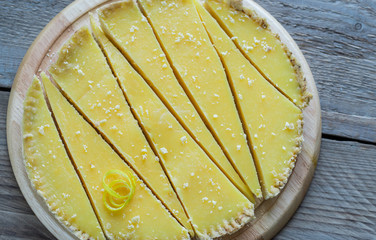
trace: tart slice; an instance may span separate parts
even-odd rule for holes
[[[253,205],[228,179],[216,166],[168,110],[158,97],[143,79],[131,66],[122,55],[109,41],[100,44],[107,57],[112,68],[120,83],[126,97],[156,152],[158,153],[166,171],[188,215],[196,233],[200,239],[207,239],[224,235],[240,228],[253,217]],[[101,36],[98,41],[104,40]]]
[[[23,146],[26,169],[32,184],[37,191],[47,203],[48,207],[58,220],[65,226],[74,232],[79,239],[105,239],[101,228],[85,191],[66,152],[47,106],[39,80],[35,76],[32,84],[27,93],[24,104],[23,133]]]
[[[294,166],[297,155],[300,150],[300,146],[302,130],[302,111],[269,83],[240,52],[232,41],[205,9],[202,5],[196,2],[198,11],[213,43],[223,62],[231,84],[233,87],[243,120],[246,124],[246,130],[253,146],[253,150],[256,164],[263,187],[264,195],[266,199],[276,196],[287,181]]]
[[[46,76],[42,74],[43,81],[51,107],[64,141],[83,181],[83,183],[89,195],[95,210],[106,235],[110,239],[189,239],[189,235],[186,229],[181,226],[169,213],[145,185],[137,176],[91,126],[91,125],[84,120],[74,108],[53,85]],[[110,182],[107,181],[107,177],[111,177]]]
[[[135,1],[128,1],[108,5],[99,11],[99,16],[103,29],[107,35],[128,59],[158,95],[171,112],[188,132],[235,185],[248,197],[252,199],[252,194],[236,172],[213,136],[208,129],[176,78],[151,28],[146,19],[139,10]]]
[[[207,0],[205,5],[210,12],[217,20],[229,36],[233,39],[237,46],[248,59],[259,71],[291,100],[299,107],[305,107],[311,96],[306,90],[305,82],[301,76],[299,67],[291,57],[287,50],[276,35],[269,30],[267,24],[263,20],[256,17],[253,12],[249,12],[250,15],[244,12],[235,10],[227,3],[214,0]],[[234,3],[242,3],[242,1],[230,1]]]
[[[206,122],[216,136],[238,172],[252,192],[260,199],[262,196],[261,190],[256,171],[251,154],[234,101],[222,64],[201,22],[192,0],[183,1],[179,0],[162,1],[156,0],[140,0],[140,5],[143,9],[164,49],[181,83],[184,87],[188,95],[192,96],[192,100]]]
[[[83,28],[74,34],[72,38],[68,41],[60,51],[58,60],[49,70],[55,81],[63,91],[79,110],[105,137],[134,169],[174,215],[187,229],[191,228],[186,215],[175,193],[158,160],[150,147],[137,122],[134,118],[121,90],[108,65],[105,58],[96,42],[87,28]]]

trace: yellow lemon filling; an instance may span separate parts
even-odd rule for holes
[[[103,30],[109,38],[121,51],[125,55],[132,65],[152,88],[184,128],[216,164],[241,191],[250,198],[252,198],[252,193],[239,176],[215,139],[205,124],[189,97],[181,86],[172,69],[167,58],[146,18],[142,14],[134,1],[125,1],[111,4],[100,9],[98,13]],[[97,38],[101,37],[94,31]]]
[[[311,96],[306,90],[306,86],[305,81],[300,74],[300,69],[294,62],[289,53],[277,36],[269,30],[267,24],[252,13],[249,15],[243,11],[239,11],[231,7],[228,2],[213,0],[206,0],[205,5],[210,12],[217,20],[229,36],[247,58],[268,80],[282,92],[293,102],[298,106],[302,108],[306,106]]]
[[[251,141],[256,164],[263,187],[264,195],[266,199],[276,196],[284,186],[294,166],[299,149],[301,140],[302,128],[302,111],[291,102],[264,78],[248,61],[240,52],[235,45],[218,24],[202,6],[198,3],[196,4],[198,11],[215,47],[221,58],[228,75],[244,122],[246,127],[246,131]]]

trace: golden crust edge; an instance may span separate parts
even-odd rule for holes
[[[96,9],[96,13],[97,13],[99,18],[104,17],[105,17],[106,13],[107,12],[115,10],[120,7],[124,7],[129,4],[136,3],[137,5],[137,0],[120,0],[112,2],[111,2],[104,5]]]
[[[48,72],[52,75],[55,75],[54,71],[58,71],[59,72],[64,71],[66,67],[60,67],[65,65],[65,59],[67,59],[70,55],[70,50],[75,47],[73,46],[80,45],[84,40],[84,39],[91,36],[91,32],[88,25],[87,27],[86,25],[73,32],[72,36],[68,38],[57,52],[58,57],[57,57],[56,61],[51,64],[48,68]]]
[[[49,203],[48,199],[45,196],[43,191],[39,190],[37,186],[33,183],[38,181],[40,184],[44,184],[43,183],[35,179],[31,179],[28,170],[27,173],[31,183],[31,185],[40,197],[43,199],[49,210],[52,214],[58,221],[60,223],[64,226],[72,233],[80,239],[83,240],[95,240],[95,238],[90,236],[88,233],[86,233],[78,228],[78,227],[73,225],[64,215],[60,214],[59,207],[55,210],[51,209],[55,206],[54,203]]]
[[[253,219],[255,218],[254,211],[254,204],[252,203],[248,206],[243,208],[243,211],[238,213],[238,216],[229,220],[223,220],[223,225],[219,225],[215,227],[213,226],[208,230],[210,231],[200,232],[196,231],[197,238],[201,240],[207,240],[215,238],[224,237],[225,235],[229,235],[232,234],[241,229],[248,223]]]
[[[29,179],[32,187],[37,194],[41,197],[51,213],[57,219],[59,223],[65,227],[73,234],[82,240],[96,240],[87,233],[83,232],[83,231],[78,229],[78,227],[74,226],[66,217],[57,210],[53,210],[54,204],[49,202],[43,191],[41,191],[39,187],[36,186],[35,181],[42,185],[44,184],[37,179],[30,176],[31,173],[28,167],[26,167],[28,163],[27,159],[29,156],[25,152],[25,139],[29,137],[31,133],[25,133],[24,127],[25,115],[23,113],[22,134],[22,154],[26,172]],[[31,107],[28,100],[29,100],[31,96],[29,92],[30,91],[36,92],[39,89],[30,89],[34,86],[31,84],[29,88],[24,101],[23,106],[24,111],[27,111],[27,107]],[[42,85],[38,79],[37,79],[39,87],[43,95]],[[36,97],[31,97],[34,99]]]
[[[293,170],[294,170],[297,159],[302,149],[302,145],[304,141],[303,134],[303,129],[304,123],[303,119],[303,115],[301,112],[300,117],[300,118],[297,122],[298,135],[295,139],[295,146],[293,149],[293,153],[292,157],[288,160],[287,161],[288,165],[289,166],[283,169],[283,173],[281,173],[276,176],[275,175],[275,180],[274,187],[273,185],[271,191],[266,191],[265,201],[266,200],[278,196],[279,194],[284,188],[287,184],[289,179],[292,174]]]

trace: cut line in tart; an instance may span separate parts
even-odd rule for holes
[[[115,152],[106,142],[78,112],[73,107],[50,81],[46,75],[42,74],[43,83],[55,118],[63,139],[82,179],[91,201],[107,238],[112,239],[189,239],[188,231],[180,225],[176,219],[174,219],[161,203],[138,177],[134,172]],[[112,210],[106,207],[105,190],[104,182],[108,172],[116,170],[131,178],[134,183],[134,194],[127,205],[118,210]],[[164,224],[158,224],[158,228],[154,227],[157,221]],[[121,204],[120,199],[114,202]],[[128,192],[119,192],[119,194],[125,194]],[[116,178],[114,180],[122,180]]]
[[[150,25],[139,9],[134,1],[129,1],[110,4],[98,10],[99,17],[103,30],[110,39],[121,51],[127,58],[133,66],[142,76],[158,95],[159,97],[187,131],[205,151],[217,165],[228,177],[248,198],[252,199],[252,193],[239,176],[210,132],[176,78],[165,55],[156,38]]]
[[[160,43],[164,50],[181,84],[204,120],[211,130],[221,143],[221,145],[239,174],[252,192],[258,198],[262,198],[262,193],[254,163],[240,119],[235,104],[227,78],[220,60],[203,26],[191,0],[172,0],[168,1],[150,0],[140,0],[139,3],[150,22]]]
[[[187,228],[192,230],[187,217],[169,181],[160,164],[158,159],[149,145],[130,109],[119,86],[108,65],[104,55],[91,34],[87,28],[83,28],[77,32],[71,37],[60,51],[58,60],[51,66],[49,70],[54,80],[79,111],[103,134],[108,141],[133,168],[179,221]]]
[[[23,129],[23,146],[26,169],[32,184],[39,194],[45,201],[49,209],[62,224],[71,230],[80,239],[105,239],[100,225],[78,176],[67,154],[47,105],[39,80],[35,77],[26,95],[24,106]]]
[[[291,54],[281,42],[278,36],[274,34],[269,30],[266,22],[256,16],[254,12],[248,11],[243,6],[243,1],[236,0],[228,2],[213,0],[207,0],[204,5],[212,15],[216,19],[238,47],[247,58],[260,72],[265,77],[299,107],[304,108],[308,104],[311,94],[306,91],[306,85],[305,80],[301,74],[300,67],[291,56]],[[233,6],[239,6],[243,11],[239,11],[231,7],[229,3]]]
[[[158,97],[143,79],[132,67],[118,50],[104,37],[97,38],[108,59],[114,73],[116,75],[126,97],[150,142],[158,154],[165,169],[189,217],[196,234],[201,239],[211,239],[237,230],[254,217],[254,206],[228,179],[217,167],[168,110]]]
[[[229,81],[233,88],[236,101],[241,111],[242,118],[246,126],[246,132],[251,140],[255,161],[263,187],[265,200],[277,195],[284,186],[294,166],[302,138],[302,111],[290,101],[265,79],[249,61],[244,57],[231,40],[201,4],[196,2],[197,9],[207,30],[212,42],[221,58],[228,75]]]

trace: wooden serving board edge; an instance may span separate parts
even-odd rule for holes
[[[60,239],[76,239],[72,232],[60,223],[50,211],[44,201],[31,185],[25,169],[22,145],[22,131],[23,101],[27,90],[31,82],[33,75],[38,73],[42,70],[46,70],[53,57],[46,57],[52,45],[56,50],[81,26],[87,22],[87,13],[100,6],[111,1],[101,0],[76,0],[61,12],[43,29],[29,49],[20,65],[13,84],[8,104],[7,123],[7,140],[10,159],[16,179],[26,200],[38,218],[54,236]],[[304,119],[304,141],[294,170],[285,188],[278,197],[263,202],[256,210],[256,219],[234,234],[225,237],[225,239],[269,239],[279,232],[292,216],[302,201],[312,179],[319,154],[321,139],[321,112],[318,94],[311,71],[303,55],[292,38],[276,19],[260,6],[251,0],[243,0],[246,8],[256,12],[258,16],[266,20],[272,31],[278,34],[283,42],[293,54],[300,65],[307,81],[307,89],[314,96],[308,107],[303,111]]]

